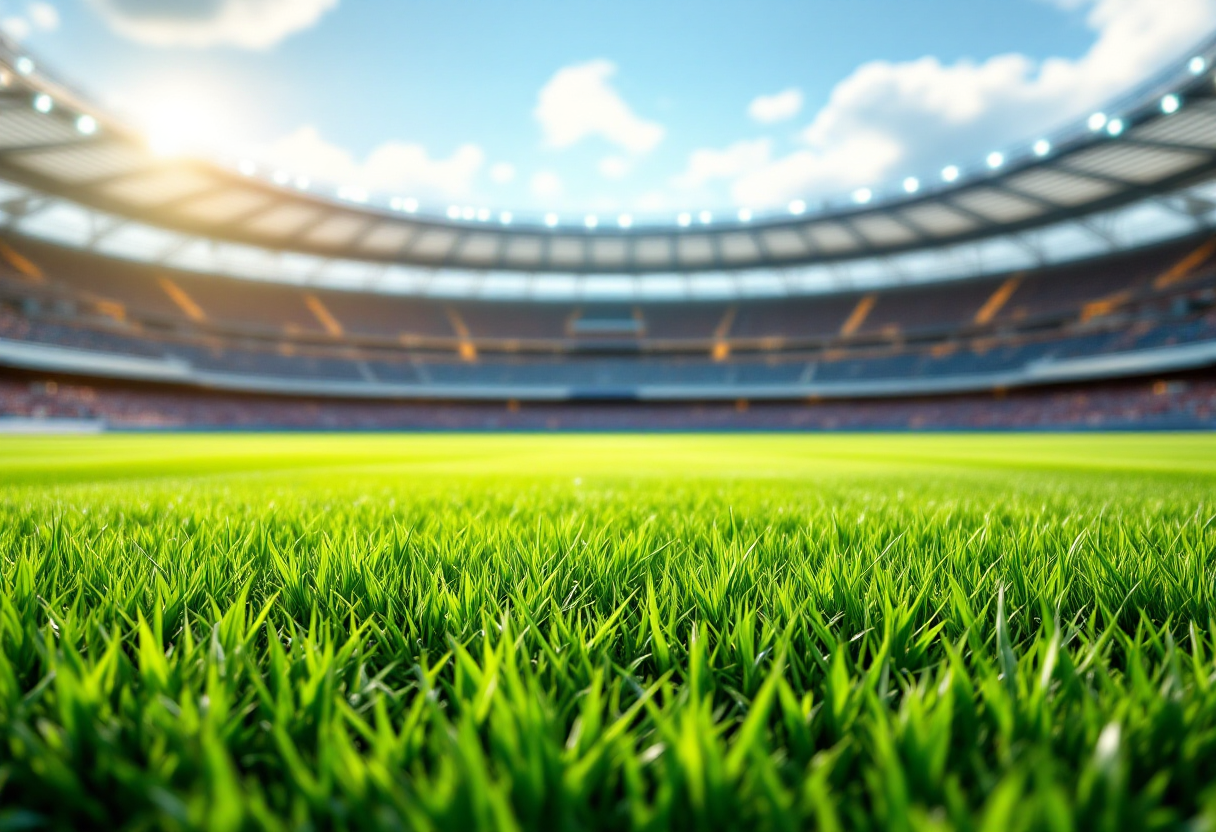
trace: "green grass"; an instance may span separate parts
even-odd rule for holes
[[[314,437],[250,435],[0,439],[0,829],[799,829],[1211,829],[1216,820],[1216,436],[557,436]]]

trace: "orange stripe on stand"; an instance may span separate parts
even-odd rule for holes
[[[717,362],[725,361],[731,354],[731,345],[727,339],[736,314],[736,307],[732,305],[725,312],[715,329],[713,334],[714,342],[711,354],[712,359]]]
[[[1155,279],[1153,285],[1155,289],[1162,289],[1186,280],[1192,273],[1216,252],[1216,238],[1213,238],[1202,245]]]
[[[470,337],[470,332],[456,310],[448,305],[445,310],[450,323],[459,340],[458,353],[461,359],[465,361],[474,361],[477,357],[477,350]]]
[[[163,276],[158,278],[159,285],[184,314],[193,321],[200,322],[206,321],[207,317],[201,308],[188,296],[184,290],[168,278]]]
[[[840,331],[840,336],[851,336],[861,327],[876,302],[876,295],[870,294],[861,298],[858,303],[844,323]]]
[[[310,293],[305,295],[305,302],[309,309],[330,336],[337,338],[344,336],[344,330],[342,326],[317,296]]]
[[[5,243],[0,242],[0,255],[16,270],[25,277],[34,281],[42,281],[44,276],[40,268],[27,258]]]
[[[996,315],[1003,308],[1020,284],[1022,278],[1019,274],[1010,277],[999,286],[976,313],[974,320],[975,325],[984,325],[990,322]]]

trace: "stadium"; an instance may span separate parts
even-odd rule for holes
[[[1005,135],[999,147],[926,174],[762,209],[512,210],[312,183],[267,161],[177,152],[56,72],[11,35],[0,40],[0,731],[0,828],[261,829],[1208,829],[1216,822],[1214,428],[1216,424],[1216,40],[1208,39],[1048,133]]]

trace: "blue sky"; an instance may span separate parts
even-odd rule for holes
[[[675,2],[316,0],[61,0],[29,3],[2,0],[2,24],[62,75],[150,130],[178,130],[229,156],[250,156],[271,168],[308,176],[312,187],[341,182],[388,194],[416,196],[431,211],[455,204],[534,211],[664,214],[687,209],[778,208],[793,199],[818,200],[846,195],[857,187],[887,188],[909,176],[932,178],[946,163],[974,164],[991,150],[1021,143],[1089,111],[1188,50],[1216,25],[1216,0],[774,0]]]

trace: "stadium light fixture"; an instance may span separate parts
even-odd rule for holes
[[[920,187],[920,181],[915,177],[907,177],[903,182],[903,188],[906,193],[911,194],[917,193]]]
[[[550,228],[554,228],[558,225],[559,219],[558,214],[550,212],[544,216],[544,224]]]
[[[1005,159],[1004,154],[1000,152],[991,152],[986,159],[986,163],[989,168],[994,170],[998,169],[1004,165]]]
[[[747,223],[753,219],[753,213],[751,209],[747,208],[740,208],[737,213],[737,217],[740,222]]]
[[[627,229],[631,227],[633,223],[633,219],[631,215],[627,213],[619,215],[617,219],[618,226],[623,229]]]
[[[22,56],[16,59],[14,66],[17,72],[24,76],[31,75],[35,69],[35,65],[33,60],[27,56]]]
[[[1160,105],[1161,111],[1165,114],[1172,114],[1178,111],[1181,106],[1181,101],[1178,95],[1174,94],[1168,94],[1161,99]]]
[[[447,208],[446,214],[449,219],[456,220],[460,218],[460,214],[461,212],[459,206],[452,205]]]
[[[871,189],[867,188],[862,188],[855,191],[852,196],[854,202],[860,205],[868,204],[873,199],[873,193]]]
[[[1105,113],[1100,112],[1096,112],[1089,117],[1087,123],[1088,128],[1094,132],[1101,130],[1106,126],[1108,119]]]
[[[499,222],[504,225],[508,225],[512,223],[513,217],[512,213],[508,211],[502,211],[499,216]]]
[[[303,191],[308,190],[310,183],[309,178],[304,176],[297,176],[293,183],[296,189]]]
[[[416,213],[420,204],[417,199],[410,197],[402,200],[402,208],[408,213]]]
[[[471,206],[464,206],[461,210],[461,218],[467,221],[475,220],[476,214],[476,209]]]
[[[711,212],[707,210],[703,210],[699,213],[698,218],[701,224],[709,224],[713,221],[713,216]]]
[[[245,176],[254,176],[257,171],[257,166],[252,160],[245,159],[238,162],[238,171]]]
[[[690,213],[686,212],[682,212],[677,217],[677,224],[681,227],[688,227],[692,221],[692,217]]]
[[[1204,57],[1196,56],[1191,59],[1188,64],[1189,71],[1194,75],[1200,75],[1207,69],[1207,63]]]
[[[78,117],[75,123],[76,129],[81,135],[93,135],[97,132],[98,126],[96,120],[91,116],[86,114]]]
[[[290,181],[291,177],[288,172],[281,170],[276,170],[273,175],[273,181],[279,185],[287,185]]]
[[[338,189],[337,195],[339,199],[346,201],[362,204],[368,201],[369,193],[364,189],[353,186],[344,186]]]
[[[958,180],[960,176],[960,170],[957,166],[951,165],[944,168],[941,173],[942,178],[945,182],[952,183]]]
[[[33,101],[34,109],[41,113],[50,113],[54,106],[53,98],[46,94],[38,94]]]
[[[1036,141],[1032,148],[1035,155],[1036,156],[1041,158],[1049,155],[1052,149],[1052,145],[1050,141],[1046,139],[1041,139]]]
[[[1119,118],[1114,118],[1109,121],[1106,129],[1108,134],[1113,137],[1121,135],[1125,127],[1123,120]]]
[[[595,229],[598,225],[598,217],[595,215],[587,215],[584,219],[584,224],[586,228],[591,229]]]
[[[788,209],[791,214],[798,215],[805,213],[807,206],[805,200],[794,200],[789,203]]]
[[[484,207],[477,210],[477,217],[478,221],[484,222],[488,221],[491,217],[491,213],[490,209]]]

